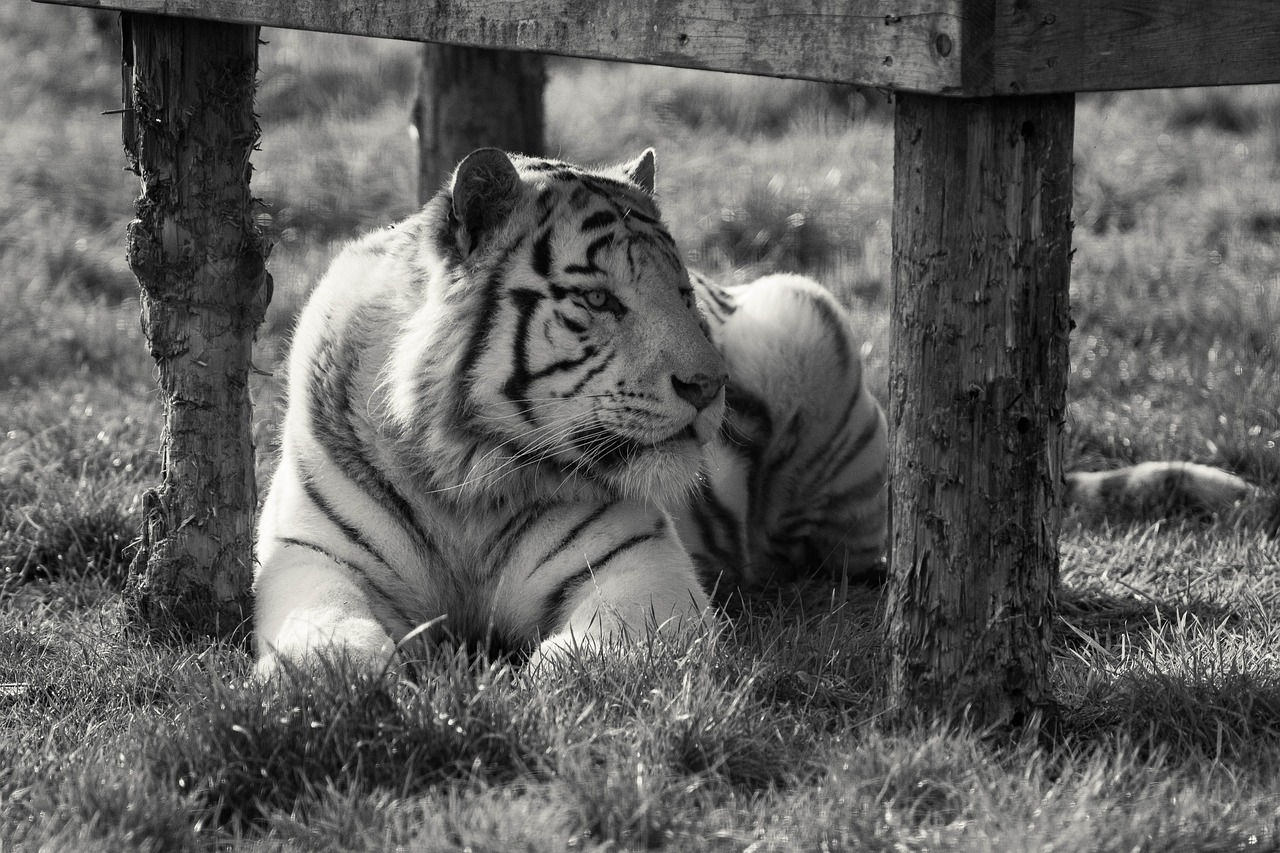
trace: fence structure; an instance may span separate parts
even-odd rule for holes
[[[1017,721],[1047,703],[1057,549],[1067,362],[1074,94],[1084,90],[1280,82],[1280,5],[1271,0],[707,0],[139,0],[39,0],[122,12],[125,37],[125,143],[143,185],[127,251],[143,290],[143,319],[166,401],[164,484],[149,495],[135,597],[147,619],[225,630],[247,612],[254,492],[248,397],[249,345],[270,294],[266,244],[252,221],[248,158],[256,139],[252,100],[260,25],[851,83],[895,91],[892,342],[890,419],[894,526],[888,614],[889,700],[903,713],[965,710],[978,721]]]

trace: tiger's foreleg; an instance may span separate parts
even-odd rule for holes
[[[259,676],[269,676],[279,667],[281,660],[306,664],[325,658],[348,658],[360,671],[379,672],[389,663],[396,645],[370,606],[365,591],[360,588],[350,568],[339,560],[305,544],[277,541],[265,570],[259,573],[257,588],[257,629],[258,661],[255,669]]]
[[[607,648],[622,641],[632,644],[652,631],[675,631],[714,624],[707,597],[698,580],[692,560],[676,536],[669,521],[664,518],[656,527],[647,527],[621,535],[614,546],[600,556],[545,572],[536,585],[545,588],[526,590],[545,601],[540,642],[530,663],[557,658],[578,648]]]
[[[417,611],[410,606],[409,590],[391,566],[389,553],[403,559],[402,551],[391,551],[386,540],[393,539],[387,525],[361,533],[336,508],[371,525],[377,517],[376,504],[360,504],[361,493],[336,476],[328,478],[334,490],[330,495],[298,474],[292,458],[287,455],[278,468],[260,518],[257,542],[255,585],[255,629],[259,675],[270,675],[282,660],[307,665],[323,659],[347,657],[360,671],[377,672],[387,665],[395,649],[394,637],[412,629]]]

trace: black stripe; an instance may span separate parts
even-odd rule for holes
[[[633,206],[623,207],[623,217],[624,221],[635,222],[660,229],[663,227],[661,222],[658,218],[649,215],[645,213]]]
[[[518,313],[516,330],[510,359],[512,371],[503,386],[503,394],[517,409],[524,420],[532,425],[531,403],[528,399],[528,385],[532,378],[527,365],[528,339],[533,316],[544,295],[540,292],[524,288],[510,290],[509,295]]]
[[[690,507],[690,511],[702,537],[704,545],[713,558],[721,564],[721,569],[732,572],[735,578],[740,578],[745,562],[745,556],[741,550],[739,521],[719,499],[709,482],[704,481],[698,493],[696,503]]]
[[[701,275],[696,275],[695,284],[700,285],[698,291],[709,311],[715,316],[722,321],[737,311],[738,307],[731,297],[727,290]]]
[[[603,210],[595,213],[587,217],[581,224],[581,230],[585,232],[605,227],[617,221],[619,217],[613,211]]]
[[[461,379],[459,392],[462,397],[460,406],[464,420],[470,420],[472,388],[477,378],[472,374],[495,326],[499,303],[499,294],[512,256],[524,243],[526,234],[504,253],[483,285],[483,291],[478,311],[459,311],[459,319],[464,322],[469,319],[473,319],[472,334],[467,345],[458,374]]]
[[[559,193],[549,187],[544,187],[540,190],[537,200],[538,216],[536,230],[543,228],[557,210],[560,197]]]
[[[361,583],[370,589],[389,607],[394,611],[396,616],[409,628],[417,624],[417,620],[413,619],[407,612],[403,610],[393,597],[372,578],[367,571],[358,565],[339,557],[327,549],[317,544],[291,537],[276,537],[277,541],[283,544],[305,548],[318,553],[356,575]]]
[[[678,269],[683,267],[684,260],[674,240],[666,230],[658,222],[652,229],[640,230],[632,227],[627,230],[632,239],[654,249],[667,260],[670,265]]]
[[[544,617],[542,621],[542,632],[544,636],[550,634],[565,615],[561,612],[574,593],[599,573],[615,558],[626,551],[660,536],[665,528],[665,521],[660,521],[652,530],[635,535],[616,545],[593,563],[589,561],[586,567],[565,579],[547,598],[544,604]]]
[[[615,236],[612,232],[596,238],[586,247],[584,263],[565,265],[563,272],[573,274],[586,274],[603,273],[602,269],[598,266],[595,259],[600,250],[613,244],[615,240]]]
[[[469,409],[475,378],[473,374],[481,353],[487,344],[495,323],[499,300],[500,280],[505,271],[501,265],[493,271],[484,286],[478,309],[474,312],[460,312],[462,320],[469,319],[473,321],[472,332],[461,361],[459,375],[462,379],[461,389],[463,407]]]
[[[612,361],[617,351],[611,351],[598,365],[587,371],[569,391],[565,396],[570,397],[576,396],[582,389],[589,382],[605,369]]]
[[[827,327],[829,336],[838,346],[838,357],[842,371],[848,371],[852,357],[848,341],[849,329],[844,316],[835,309],[830,300],[819,294],[799,289],[791,291],[797,296],[806,300],[818,315],[823,325]]]
[[[494,543],[486,559],[490,573],[495,575],[501,572],[509,560],[514,549],[535,522],[542,518],[552,503],[544,501],[536,501],[513,515],[493,539]]]
[[[779,471],[794,459],[795,450],[798,445],[801,428],[800,414],[796,413],[787,423],[783,430],[774,434],[770,439],[768,450],[748,471],[747,490],[749,502],[749,525],[757,524],[763,517],[769,504],[768,498],[773,492],[772,486]]]
[[[431,554],[439,553],[435,543],[418,525],[414,511],[408,501],[387,479],[370,458],[366,444],[357,433],[352,423],[351,392],[359,366],[360,354],[355,344],[347,343],[337,351],[339,343],[330,339],[323,344],[314,361],[310,382],[311,388],[310,425],[317,441],[340,471],[378,502],[415,541],[416,545]],[[358,337],[357,329],[346,329],[349,338]]]
[[[534,272],[540,277],[549,278],[552,267],[552,258],[551,241],[552,229],[548,228],[534,241],[531,261]]]
[[[850,439],[849,422],[856,407],[856,403],[847,408],[840,424],[832,434],[832,440],[824,444],[815,457],[802,463],[803,469],[821,473],[818,483],[825,484],[831,481],[842,471],[857,460],[880,431],[880,419],[876,410],[872,410],[866,424],[861,431]]]
[[[595,346],[585,346],[579,357],[560,360],[532,374],[531,379],[541,379],[558,372],[563,372],[583,365],[597,354],[598,350]]]
[[[546,553],[536,562],[526,579],[530,578],[548,562],[563,553],[583,531],[600,519],[615,503],[603,503],[598,506],[576,525],[572,528]]]
[[[337,527],[344,537],[366,552],[378,562],[394,572],[392,564],[374,545],[367,540],[360,530],[343,518],[321,493],[312,478],[304,476],[301,480],[304,492],[330,523]]]
[[[594,563],[588,562],[592,572],[600,572],[611,562],[621,554],[644,542],[656,539],[665,532],[667,524],[665,518],[660,518],[651,530],[633,536],[616,545],[604,554],[596,559]]]
[[[884,488],[885,482],[885,471],[881,468],[877,468],[870,476],[854,484],[842,492],[824,494],[818,502],[822,506],[839,506],[862,501],[872,498]]]
[[[732,419],[737,427],[742,430],[742,436],[735,436],[762,446],[767,443],[773,432],[772,417],[767,405],[761,398],[731,382],[726,387],[726,398],[727,420]],[[744,425],[739,422],[745,419],[749,423]]]
[[[633,281],[638,280],[638,264],[635,258],[635,246],[637,241],[633,239],[628,239],[625,254],[628,266],[628,274]]]

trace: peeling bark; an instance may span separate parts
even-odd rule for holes
[[[895,142],[894,287],[890,422],[894,525],[889,610],[890,696],[900,714],[969,718],[980,724],[1015,723],[1049,702],[1049,643],[1058,570],[1062,436],[1068,361],[1073,95],[967,100],[907,94],[897,95]]]
[[[251,612],[253,525],[256,502],[248,377],[253,338],[270,298],[272,283],[264,265],[270,248],[255,222],[249,159],[259,135],[252,105],[257,69],[258,27],[126,13],[124,21],[126,73],[125,146],[142,184],[128,233],[128,260],[141,286],[142,325],[156,365],[166,420],[162,442],[163,484],[145,495],[141,546],[132,565],[126,592],[135,625],[155,635],[232,635],[244,629]]]

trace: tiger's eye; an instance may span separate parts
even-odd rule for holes
[[[589,291],[585,295],[586,303],[592,310],[603,310],[608,304],[610,299],[610,295],[607,291],[598,289]]]

